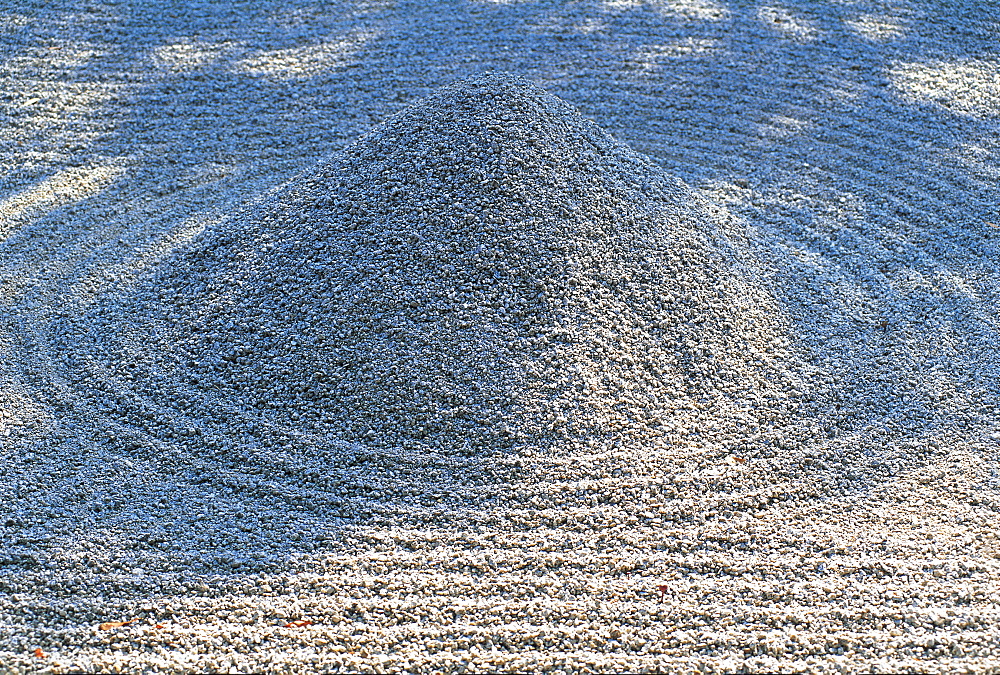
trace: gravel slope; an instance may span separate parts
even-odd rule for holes
[[[0,21],[0,74],[6,119],[0,134],[0,499],[0,669],[20,671],[484,670],[563,670],[996,672],[999,652],[997,580],[1000,220],[1000,59],[995,46],[1000,10],[990,3],[633,1],[308,4],[252,1],[226,5],[153,3],[21,4]],[[761,320],[762,351],[731,354],[753,385],[744,418],[699,399],[673,411],[674,432],[662,443],[542,443],[461,452],[443,432],[440,443],[398,447],[411,429],[335,431],[343,417],[291,420],[288,394],[258,419],[226,397],[197,396],[199,374],[139,364],[131,381],[109,355],[125,344],[137,358],[177,346],[172,334],[142,313],[125,314],[159,276],[217,233],[279,203],[338,153],[381,123],[441,86],[488,71],[515,73],[561,99],[557,120],[578,110],[665,184],[665,198],[724,227],[727,250],[738,251]],[[120,313],[98,330],[95,321],[108,306]],[[133,618],[138,622],[106,632],[99,623]],[[593,185],[601,174],[568,174]]]
[[[65,328],[54,344],[74,382],[91,392],[100,417],[113,415],[158,437],[182,435],[191,450],[258,426],[374,447],[454,453],[598,451],[626,444],[638,450],[679,442],[698,424],[713,425],[713,442],[742,443],[748,425],[761,426],[790,408],[787,391],[798,375],[773,304],[752,257],[729,241],[737,226],[712,214],[720,210],[605,133],[565,103],[521,78],[494,73],[452,84],[377,127],[330,162],[291,181],[273,195],[203,233],[128,293],[112,294]],[[189,421],[148,425],[165,407]],[[208,416],[215,420],[219,438],[204,440]]]

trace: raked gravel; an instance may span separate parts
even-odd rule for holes
[[[1000,11],[989,3],[640,1],[278,4],[256,0],[229,4],[24,4],[0,19],[0,77],[7,118],[0,135],[0,670],[58,672],[570,671],[1000,672],[997,521],[1000,436],[1000,169]],[[101,631],[99,623],[135,619],[130,625]]]

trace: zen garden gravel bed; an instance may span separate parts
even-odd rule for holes
[[[395,2],[20,2],[0,12],[0,163],[0,672],[920,672],[1000,673],[998,505],[1000,485],[1000,9],[985,2],[662,0]]]

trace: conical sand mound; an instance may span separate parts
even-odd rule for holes
[[[710,409],[717,423],[739,422],[749,393],[759,397],[770,385],[754,363],[773,347],[765,295],[748,280],[748,271],[705,206],[685,187],[581,117],[573,108],[520,78],[492,75],[450,86],[390,119],[337,158],[201,237],[127,298],[115,298],[92,315],[82,349],[115,382],[190,416],[223,404],[270,423],[377,446],[427,447],[450,451],[517,446],[574,447],[615,442],[657,443],[675,433],[695,433],[679,410]]]

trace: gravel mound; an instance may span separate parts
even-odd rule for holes
[[[103,381],[125,382],[142,396],[196,411],[228,406],[231,419],[265,419],[269,424],[373,446],[469,452],[526,446],[545,449],[664,443],[687,433],[702,409],[722,428],[737,428],[769,408],[748,409],[746,402],[783,387],[780,329],[748,258],[729,239],[739,231],[684,185],[586,120],[571,106],[517,76],[491,74],[449,86],[394,116],[331,160],[202,235],[181,254],[166,261],[136,292],[105,304],[82,320],[86,349],[97,352]]]

